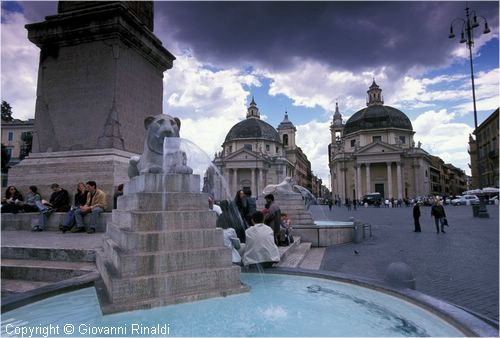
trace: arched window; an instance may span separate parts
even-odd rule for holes
[[[284,146],[288,146],[288,140],[289,142],[288,137],[288,135],[286,134],[284,135],[283,136],[283,142]]]

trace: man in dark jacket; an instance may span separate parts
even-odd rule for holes
[[[439,233],[439,223],[441,226],[441,232],[445,234],[444,228],[446,216],[446,214],[443,206],[439,199],[436,199],[432,207],[431,208],[431,216],[435,218],[436,231]]]
[[[41,203],[39,205],[40,212],[37,224],[32,227],[32,231],[43,231],[44,229],[47,218],[51,213],[55,211],[60,212],[66,212],[70,210],[70,200],[68,192],[64,189],[60,187],[57,183],[51,185],[52,192],[49,202]]]
[[[421,232],[421,228],[420,226],[419,219],[421,215],[420,211],[419,204],[416,202],[413,208],[414,227],[414,232]]]
[[[273,194],[269,194],[265,196],[266,204],[268,207],[268,211],[264,219],[264,223],[273,229],[275,244],[278,245],[279,243],[279,237],[281,226],[281,212],[280,207],[275,203]]]
[[[247,188],[243,190],[246,197],[246,205],[247,205],[245,218],[248,224],[251,225],[252,223],[252,216],[257,210],[256,199],[250,195],[252,195],[252,193],[251,189]]]

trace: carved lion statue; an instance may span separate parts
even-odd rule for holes
[[[264,195],[271,194],[297,194],[293,189],[293,178],[289,177],[286,177],[283,181],[278,184],[274,184],[268,185],[264,188],[263,193]]]
[[[160,114],[156,116],[149,116],[144,120],[144,124],[146,131],[146,135],[144,143],[144,150],[141,156],[132,156],[129,162],[128,174],[130,178],[147,173],[164,173],[187,174],[192,174],[192,169],[187,166],[187,157],[185,152],[179,150],[180,146],[179,132],[181,123],[179,119],[165,114]],[[168,137],[167,150],[167,154],[165,154],[165,168],[163,168],[164,164],[164,139]]]

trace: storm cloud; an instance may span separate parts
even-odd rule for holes
[[[290,67],[296,67],[302,60],[313,60],[335,68],[353,71],[371,70],[388,64],[395,72],[402,73],[413,67],[435,67],[449,62],[453,48],[457,45],[456,41],[447,38],[451,21],[455,18],[464,16],[464,2],[262,2],[189,2],[155,2],[156,15],[164,20],[161,27],[156,28],[166,35],[164,42],[168,48],[169,41],[180,42],[183,47],[191,50],[196,57],[212,64],[222,66],[248,64],[274,70],[283,70]],[[474,9],[479,13],[486,14],[490,26],[498,26],[498,2],[472,2]],[[458,21],[454,29],[459,34],[462,25]]]

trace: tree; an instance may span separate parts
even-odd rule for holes
[[[21,134],[20,151],[20,160],[24,159],[31,151],[32,149],[32,140],[33,136],[32,132],[24,132]]]
[[[2,121],[10,122],[13,121],[12,113],[12,109],[10,105],[6,101],[2,100],[1,109],[1,117]]]
[[[11,157],[8,151],[7,152],[7,148],[2,142],[1,147],[1,171],[2,173],[6,173],[8,170],[9,169],[8,164],[10,160]]]

